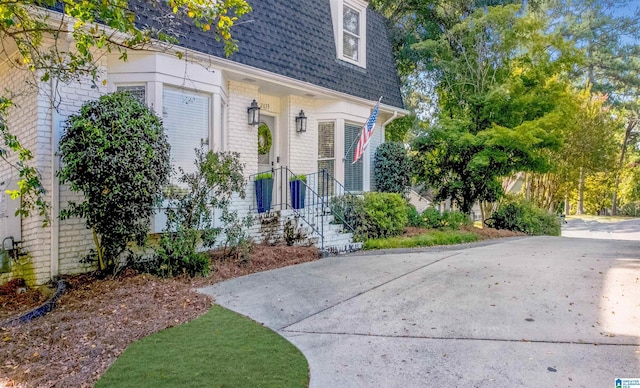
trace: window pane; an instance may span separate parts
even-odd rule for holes
[[[137,85],[135,86],[117,86],[117,91],[125,91],[130,93],[133,97],[138,99],[141,102],[146,105],[146,87],[143,85]]]
[[[361,35],[360,34],[359,29],[359,14],[360,13],[349,7],[345,6],[343,8],[343,28],[348,31],[357,36]]]
[[[346,57],[356,61],[358,60],[358,49],[359,39],[347,33],[343,33],[343,55]]]
[[[178,176],[182,175],[177,168],[182,168],[187,174],[195,171],[194,163],[195,155],[194,149],[200,148],[202,144],[208,144],[209,124],[209,97],[186,91],[163,88],[163,122],[171,148],[171,159]],[[171,184],[177,184],[175,177],[171,179]]]
[[[333,122],[327,122],[323,123],[318,123],[318,159],[329,158],[334,158],[334,154],[335,132],[335,126]]]
[[[346,124],[344,133],[345,135],[345,150],[344,183],[345,189],[349,191],[363,191],[363,158],[360,158],[356,164],[352,163],[357,142],[360,135],[361,127],[356,125]]]
[[[325,169],[330,175],[330,176],[319,173],[318,176],[318,186],[316,189],[318,194],[322,196],[330,196],[334,194],[334,189],[333,180],[334,179],[330,178],[335,176],[334,172],[335,170],[335,160],[318,160],[318,171],[321,172]]]

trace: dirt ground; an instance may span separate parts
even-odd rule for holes
[[[209,277],[162,279],[149,275],[127,272],[119,274],[116,278],[98,279],[89,275],[76,276],[67,279],[69,285],[67,293],[61,297],[55,309],[46,316],[18,326],[0,327],[0,387],[91,387],[130,343],[155,332],[190,321],[203,314],[211,307],[212,301],[209,297],[195,292],[194,288],[211,284],[234,277],[319,259],[318,250],[312,247],[256,246],[249,263],[214,260],[212,273]],[[24,313],[46,299],[45,293],[30,290],[29,297],[13,294],[15,301],[9,302],[7,295],[0,295],[0,322],[4,322],[6,318]],[[8,291],[16,286],[9,286],[2,289]]]
[[[249,262],[223,261],[213,257],[211,274],[207,277],[162,279],[146,274],[138,274],[128,270],[114,278],[98,279],[88,274],[68,278],[68,292],[60,298],[55,309],[46,316],[18,326],[0,327],[0,387],[91,387],[130,343],[155,332],[193,320],[206,312],[214,302],[208,297],[195,292],[194,288],[210,285],[220,281],[252,273],[315,260],[320,257],[315,247],[258,246],[254,249]],[[0,324],[39,305],[51,295],[52,291],[42,292],[32,289],[17,295],[16,290],[25,286],[16,281],[0,287]],[[474,229],[483,238],[490,238],[514,236],[512,232]],[[408,234],[424,233],[424,230],[411,229]]]

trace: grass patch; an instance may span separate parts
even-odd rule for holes
[[[382,239],[371,239],[364,242],[364,249],[380,249],[403,248],[408,248],[429,246],[442,245],[449,245],[472,242],[478,241],[478,235],[472,232],[456,231],[445,231],[435,230],[428,233],[409,237],[405,237],[401,236]]]
[[[307,361],[298,349],[275,332],[245,317],[216,305],[203,316],[191,322],[156,333],[131,344],[97,384],[96,387],[283,387],[307,387],[309,379]]]

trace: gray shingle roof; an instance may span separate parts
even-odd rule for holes
[[[375,101],[383,95],[383,103],[394,107],[403,108],[400,86],[384,17],[371,10],[367,9],[367,48],[366,69],[351,64],[337,59],[329,0],[249,0],[254,12],[244,16],[232,30],[233,37],[238,41],[239,50],[228,59],[233,61],[340,92]],[[186,35],[180,38],[180,45],[201,52],[224,58],[221,44],[215,41],[211,34],[205,33],[188,24],[181,23],[179,29]],[[146,12],[140,12],[136,13],[141,23],[159,27],[159,22]]]

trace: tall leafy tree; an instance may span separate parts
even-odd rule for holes
[[[436,199],[452,198],[464,212],[468,213],[476,201],[495,201],[502,193],[500,178],[518,171],[542,171],[548,167],[544,149],[559,147],[559,134],[547,125],[560,100],[565,97],[565,85],[560,75],[575,59],[575,51],[559,35],[548,34],[544,20],[532,14],[523,14],[519,6],[507,5],[477,10],[442,34],[436,39],[424,41],[415,45],[422,55],[429,58],[431,69],[438,77],[437,93],[440,111],[437,124],[427,129],[426,133],[414,142],[414,152],[419,178],[437,189]]]
[[[576,85],[581,88],[591,85],[594,93],[601,93],[608,96],[607,103],[619,109],[626,122],[626,131],[619,144],[619,157],[617,166],[611,166],[611,173],[615,175],[614,182],[611,186],[612,196],[611,207],[614,215],[617,209],[617,193],[620,182],[620,172],[624,162],[626,149],[635,126],[636,117],[633,113],[639,110],[640,82],[640,18],[640,7],[635,0],[549,0],[541,3],[540,12],[556,21],[554,27],[559,33],[575,42],[585,52],[585,60],[573,69],[570,75]],[[578,186],[578,195],[581,196],[581,186]]]
[[[172,20],[189,20],[198,28],[211,32],[211,37],[221,42],[228,56],[238,48],[231,36],[231,29],[238,19],[252,10],[245,0],[147,0],[139,2],[164,20],[165,28],[158,30],[139,24],[140,14],[125,0],[102,1],[98,0],[23,0],[0,2],[0,54],[12,60],[8,64],[21,68],[25,67],[32,71],[36,81],[46,81],[52,77],[64,82],[87,77],[97,82],[97,54],[118,51],[125,60],[128,50],[153,49],[171,50],[173,44],[178,42],[178,30],[168,23]],[[8,111],[13,105],[13,91],[9,90],[0,95],[0,157],[17,169],[21,178],[18,189],[11,192],[13,198],[21,197],[20,213],[25,215],[38,208],[42,214],[46,214],[46,202],[43,195],[45,191],[41,183],[38,172],[31,164],[32,153],[22,145],[5,120]],[[177,55],[181,55],[180,50],[174,50]]]

